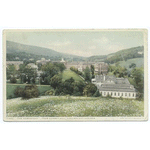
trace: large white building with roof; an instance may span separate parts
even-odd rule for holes
[[[134,99],[138,96],[138,92],[134,87],[134,86],[130,84],[127,78],[117,78],[114,76],[100,75],[96,75],[94,79],[92,79],[92,83],[96,85],[99,90],[99,91],[103,97],[109,96],[118,98],[122,97],[123,98],[130,98]]]

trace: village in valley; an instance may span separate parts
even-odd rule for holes
[[[34,70],[33,73],[30,78],[25,72],[21,72],[20,76],[26,78],[25,84],[31,83],[34,84],[37,80],[37,84],[49,84],[49,82],[45,83],[44,82],[44,78],[42,78],[42,76],[44,73],[45,72],[38,68],[43,66],[49,63],[56,64],[60,64],[64,65],[63,67],[68,70],[72,69],[73,72],[75,68],[76,69],[78,73],[77,74],[84,82],[85,80],[83,76],[84,69],[91,70],[93,66],[93,73],[91,77],[90,76],[90,70],[89,73],[89,82],[91,79],[91,83],[95,85],[96,85],[97,89],[101,95],[105,97],[108,96],[114,97],[131,98],[137,98],[138,96],[138,92],[134,87],[134,86],[130,84],[127,78],[122,78],[124,77],[119,78],[114,76],[111,76],[107,75],[108,71],[108,64],[104,62],[69,62],[71,63],[66,62],[62,57],[62,60],[61,61],[57,61],[51,62],[50,59],[46,60],[45,58],[41,58],[41,60],[37,60],[36,63],[29,63],[24,67]],[[17,71],[21,71],[21,67],[19,66],[23,65],[23,61],[7,61],[7,68],[11,65],[15,67],[13,68]],[[11,74],[10,78],[16,78],[19,76],[19,74],[17,74],[13,76]],[[32,62],[35,60],[32,58],[28,60],[30,61],[28,62]],[[16,60],[20,58],[16,57]],[[22,80],[21,83],[23,83],[23,79],[20,80]],[[21,79],[19,78],[18,78],[19,80]],[[17,83],[17,78],[16,80]]]
[[[143,116],[144,105],[143,101],[144,97],[144,47],[142,46],[133,47],[105,55],[98,55],[87,57],[82,57],[74,55],[59,53],[55,53],[55,51],[49,52],[50,50],[41,48],[40,52],[40,47],[28,46],[13,42],[7,41],[6,46],[7,51],[6,58],[6,84],[7,112],[7,116],[12,117],[19,116],[28,117],[39,116],[46,117],[44,116],[52,117],[59,116],[57,117],[70,116]],[[22,107],[22,102],[26,106]],[[35,53],[36,51],[40,53]]]

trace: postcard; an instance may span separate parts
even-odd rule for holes
[[[3,104],[3,110],[4,121],[144,121],[148,120],[148,37],[148,33],[147,29],[63,29],[59,30],[41,29],[7,29],[3,31],[3,67],[4,81],[3,85],[4,89]]]

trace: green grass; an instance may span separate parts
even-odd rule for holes
[[[119,61],[120,66],[125,67],[128,69],[130,69],[129,66],[130,65],[133,63],[137,64],[136,65],[136,67],[144,67],[144,58],[136,58],[132,59],[128,59],[127,61]]]
[[[14,91],[18,86],[23,88],[28,84],[11,84],[7,83],[6,87],[6,91],[7,99],[14,98],[15,98]],[[46,91],[51,89],[52,88],[48,85],[38,85],[37,84],[40,95],[44,95],[44,94]]]
[[[75,81],[82,81],[82,80],[77,74],[70,70],[65,70],[64,72],[63,70],[62,76],[62,80],[65,81],[65,80],[70,78],[73,77]]]
[[[143,101],[124,99],[123,100],[119,99],[115,99],[111,98],[112,99],[104,98],[83,97],[70,97],[60,96],[62,97],[57,96],[49,97],[43,96],[45,97],[31,99],[29,100],[21,100],[21,98],[14,99],[10,100],[7,100],[6,105],[7,117],[87,117],[91,116],[98,117],[121,117],[119,116],[126,117],[139,117],[144,115],[144,103]]]

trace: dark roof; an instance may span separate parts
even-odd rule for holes
[[[137,92],[137,91],[134,87],[134,86],[130,84],[127,78],[117,78],[114,76],[100,75],[98,75],[94,78],[96,79],[96,83],[101,83],[101,87],[100,85],[97,85],[98,89],[101,91],[114,91],[118,92],[116,91],[121,92]]]

